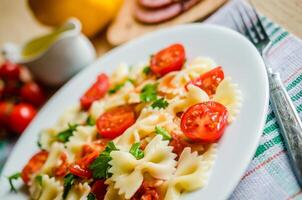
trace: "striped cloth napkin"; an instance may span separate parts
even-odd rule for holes
[[[229,199],[270,200],[283,200],[302,199],[302,191],[298,184],[290,167],[286,152],[276,119],[270,107],[269,108],[265,127],[260,142],[253,159],[238,185]],[[268,60],[273,68],[281,74],[282,79],[286,86],[287,90],[293,101],[301,117],[302,117],[302,41],[285,31],[265,17],[262,17],[261,19],[270,38],[273,46],[268,55]],[[231,14],[239,17],[236,7],[240,4],[240,6],[246,6],[248,10],[250,7],[244,2],[238,0],[230,2],[209,18],[205,23],[213,23],[235,29],[235,25],[232,19]]]
[[[283,143],[274,114],[269,107],[265,128],[254,157],[238,185],[229,199],[269,200],[282,199],[287,200],[298,199],[302,199],[302,192],[291,170]],[[285,31],[265,17],[261,18],[269,35],[273,43],[273,47],[268,55],[268,59],[275,70],[280,72],[283,80],[291,97],[294,102],[301,117],[302,115],[302,41]],[[213,23],[235,29],[235,25],[232,20],[230,13],[236,15],[236,5],[241,4],[246,7],[248,5],[239,0],[235,0],[228,3],[208,19],[207,18],[206,23]],[[5,141],[0,141],[0,170],[12,146],[11,142]]]

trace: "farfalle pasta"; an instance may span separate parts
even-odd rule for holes
[[[211,170],[215,162],[217,143],[227,129],[228,125],[234,121],[239,112],[242,101],[239,86],[232,82],[231,78],[225,75],[222,67],[218,66],[210,58],[200,57],[187,61],[183,44],[174,44],[151,56],[145,64],[132,65],[122,64],[118,66],[111,76],[102,73],[80,99],[79,104],[67,110],[54,126],[41,131],[38,142],[41,151],[34,155],[22,170],[21,176],[28,188],[31,198],[37,200],[53,199],[60,200],[83,199],[112,200],[136,200],[140,199],[171,200],[181,199],[182,193],[187,193],[205,187],[210,177]]]

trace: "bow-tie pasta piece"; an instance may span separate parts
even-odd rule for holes
[[[75,161],[80,154],[81,154],[83,145],[91,142],[95,139],[97,135],[97,131],[95,126],[79,126],[75,132],[74,130],[73,136],[70,137],[68,142],[66,144],[66,148],[68,155],[70,163],[71,162]]]
[[[127,200],[132,197],[140,187],[142,183],[144,178],[144,174],[146,173],[152,177],[158,179],[167,180],[172,174],[175,170],[176,160],[175,162],[176,155],[172,151],[172,147],[168,146],[168,141],[163,141],[161,136],[157,134],[152,140],[146,147],[144,150],[144,158],[137,160],[133,155],[128,152],[122,151],[115,151],[111,152],[112,161],[110,161],[110,165],[112,166],[109,171],[113,174],[111,178],[115,183],[114,188],[119,190],[119,195],[124,195]]]
[[[141,113],[135,124],[134,124],[125,131],[122,135],[115,139],[115,142],[120,149],[129,150],[132,144],[136,142],[140,142],[143,139],[147,137],[153,137],[155,134],[155,126],[160,126],[165,128],[169,131],[173,131],[172,130],[177,128],[175,124],[173,122],[173,116],[168,113],[163,111],[164,110],[156,110],[148,108],[144,108]]]
[[[89,110],[89,115],[93,120],[97,120],[99,116],[103,114],[105,111],[105,107],[104,109],[105,102],[102,100],[97,100],[99,101],[94,101],[91,106]]]
[[[107,186],[107,191],[105,195],[104,200],[126,200],[123,196],[118,194],[118,189],[115,189],[114,186],[114,182],[110,179],[112,178],[110,178],[106,180],[105,183]]]
[[[69,200],[87,200],[87,197],[90,191],[90,185],[89,187],[88,183],[78,183],[80,184],[76,184],[72,186],[72,187],[68,193],[67,197],[64,199]]]
[[[159,87],[159,91],[165,94],[168,98],[172,98],[178,96],[184,96],[186,93],[185,89],[185,85],[192,80],[198,77],[204,73],[210,70],[216,66],[214,62],[210,59],[200,57],[195,59],[190,63],[185,66],[183,70],[176,72],[172,72],[163,77],[160,81]]]
[[[228,121],[231,122],[233,121],[239,112],[241,105],[242,101],[242,97],[241,92],[238,87],[238,85],[231,82],[231,78],[227,77],[219,84],[216,90],[216,92],[213,98],[213,100],[218,102],[224,105],[227,109],[229,113],[229,116]]]
[[[42,175],[41,180],[41,182],[39,182],[34,179],[31,180],[29,191],[30,191],[31,197],[34,200],[61,200],[62,198],[63,190],[63,186],[60,182],[55,180],[55,178],[51,178],[47,175]]]
[[[214,162],[215,157],[216,153],[216,145],[212,145],[205,154],[200,156],[195,152],[191,153],[191,149],[188,147],[185,148],[180,156],[175,174],[173,176],[163,187],[165,188],[166,192],[164,200],[178,200],[182,192],[189,192],[205,186],[206,182],[207,183],[209,172]]]
[[[167,109],[168,112],[174,115],[177,115],[177,113],[185,111],[189,107],[198,103],[204,102],[209,100],[209,97],[206,92],[201,89],[198,87],[192,84],[188,85],[188,92],[186,96],[182,98],[180,97],[176,97],[169,102],[169,105]]]
[[[57,128],[62,130],[68,128],[68,124],[82,124],[86,121],[87,117],[88,116],[86,112],[82,111],[80,106],[79,104],[75,106],[73,106],[71,107],[66,110],[60,118],[57,123]]]
[[[54,143],[53,143],[50,149],[48,157],[41,170],[41,172],[45,174],[52,175],[53,171],[54,168],[59,166],[61,163],[62,162],[61,159],[59,159],[62,154],[67,154],[67,153],[64,147],[64,144],[56,142]]]
[[[114,70],[110,77],[110,85],[115,85],[123,82],[127,80],[129,73],[129,66],[125,63],[120,63],[118,67]]]
[[[46,129],[41,132],[38,139],[38,144],[39,144],[41,149],[49,151],[51,147],[51,145],[55,142],[56,142],[57,138],[56,140],[56,136],[58,133],[60,131],[54,128],[48,128],[50,129]]]

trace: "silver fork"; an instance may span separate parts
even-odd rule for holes
[[[270,99],[273,111],[277,119],[278,124],[280,128],[287,150],[290,163],[299,184],[302,186],[302,125],[301,120],[294,105],[285,88],[278,72],[273,72],[272,68],[269,67],[266,58],[266,56],[270,49],[272,45],[270,40],[259,17],[254,8],[253,9],[253,13],[248,12],[247,8],[241,7],[237,7],[239,15],[240,23],[239,23],[233,15],[231,15],[235,24],[237,29],[251,41],[256,47],[263,58],[265,63],[268,76],[270,91]],[[240,24],[241,23],[243,24],[244,30],[240,30]]]

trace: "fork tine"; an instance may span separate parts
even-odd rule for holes
[[[257,24],[259,24],[258,18],[256,23],[255,21],[254,23],[254,21],[249,12],[247,9],[248,8],[243,7],[244,11],[245,12],[248,19],[251,25],[251,27],[255,34],[255,38],[256,37],[258,41],[261,41],[262,39],[261,35],[257,28]]]
[[[236,7],[237,9],[241,19],[242,23],[244,26],[246,32],[245,36],[246,34],[247,36],[252,43],[256,44],[256,43],[249,28],[248,27],[245,21],[242,13],[241,12],[240,8],[237,6]]]
[[[266,32],[264,28],[260,18],[253,5],[251,5],[253,12],[255,15],[258,23],[257,23],[260,28],[261,32],[264,37],[264,39],[268,39],[269,37]]]
[[[242,30],[239,23],[237,21],[233,14],[230,14],[231,17],[235,25],[235,28],[240,32],[243,34],[245,34]]]

